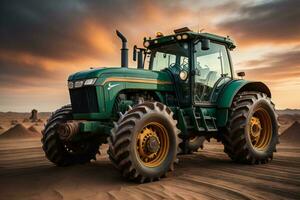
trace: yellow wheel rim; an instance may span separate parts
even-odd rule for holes
[[[251,141],[252,144],[255,149],[260,151],[266,149],[270,143],[272,136],[272,124],[270,116],[268,112],[263,108],[258,108],[254,113],[250,121],[249,126],[249,133]]]
[[[140,162],[144,165],[148,167],[156,167],[160,165],[164,161],[167,156],[167,155],[169,148],[169,137],[166,129],[162,124],[155,122],[150,122],[138,133],[136,142],[136,146],[137,152]]]

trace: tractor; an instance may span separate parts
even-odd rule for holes
[[[69,76],[67,84],[69,91],[71,104],[64,106],[53,113],[48,120],[43,131],[42,145],[46,156],[49,160],[58,166],[67,166],[87,163],[96,158],[100,145],[108,144],[108,156],[114,166],[128,180],[136,181],[141,183],[155,181],[166,176],[168,172],[174,170],[174,166],[178,161],[178,154],[186,154],[191,153],[202,147],[204,139],[215,138],[224,145],[224,151],[234,162],[249,164],[264,164],[272,160],[276,147],[279,142],[277,116],[272,102],[270,89],[262,82],[244,80],[245,72],[239,72],[237,78],[234,74],[230,53],[236,46],[232,39],[208,33],[194,32],[185,27],[176,30],[170,35],[164,35],[160,32],[153,38],[144,38],[142,49],[134,45],[133,52],[133,60],[137,62],[137,68],[128,68],[128,56],[127,39],[121,32],[115,31],[122,42],[121,55],[121,67],[117,68],[101,67],[78,72]]]

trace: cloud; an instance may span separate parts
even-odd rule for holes
[[[42,2],[36,0],[18,1],[4,0],[0,2],[0,41],[1,45],[0,49],[13,52],[26,52],[35,56],[39,56],[43,58],[61,60],[74,60],[80,57],[104,59],[108,57],[112,60],[117,55],[111,52],[120,48],[118,39],[115,35],[115,29],[117,28],[126,33],[130,42],[141,43],[143,37],[149,34],[153,34],[157,31],[170,31],[184,25],[191,25],[209,29],[208,25],[211,18],[221,14],[217,10],[222,9],[224,13],[230,11],[238,5],[236,3],[230,4],[226,3],[222,4],[212,1],[212,5],[208,5],[203,1],[192,1],[188,4],[181,1],[146,1],[130,0],[94,1],[90,0],[84,1],[77,0],[69,1],[54,0]]]
[[[153,36],[158,31],[168,34],[172,33],[174,29],[187,26],[195,30],[204,28],[208,32],[213,32],[217,34],[230,34],[240,43],[247,44],[259,42],[264,43],[299,43],[299,27],[297,22],[299,18],[298,1],[268,1],[262,4],[250,4],[256,1],[250,0],[246,4],[237,0],[228,0],[224,1],[214,0],[207,1],[197,0],[182,1],[178,0],[168,0],[164,1],[156,0],[114,0],[110,1],[76,0],[68,1],[54,0],[48,1],[28,0],[24,1],[10,0],[1,0],[0,6],[0,99],[6,99],[1,108],[11,109],[18,100],[20,108],[23,102],[17,98],[18,94],[23,100],[27,94],[40,96],[39,100],[44,102],[43,110],[48,110],[47,105],[54,107],[52,98],[60,99],[59,94],[66,94],[67,90],[65,86],[67,77],[71,73],[92,67],[103,66],[120,66],[120,42],[115,33],[116,28],[125,34],[128,39],[130,48],[135,44],[142,45],[143,36]],[[296,78],[298,74],[299,65],[295,65],[299,49],[295,49],[285,54],[268,54],[261,58],[244,63],[257,69],[246,68],[248,76],[256,78],[254,70],[267,74],[260,77],[274,83],[276,79],[283,80],[279,73]],[[14,105],[9,105],[11,97],[15,98]],[[284,65],[289,69],[284,70],[280,67],[274,67]],[[285,56],[286,60],[276,58]],[[61,102],[67,101],[65,97]],[[51,93],[51,98],[46,94]],[[233,14],[235,18],[229,16]],[[292,56],[292,52],[297,54]]]
[[[249,44],[266,43],[273,43],[277,44],[280,43],[284,44],[297,42],[298,44],[300,40],[300,28],[299,24],[300,14],[300,1],[290,0],[277,0],[273,1],[268,1],[264,3],[256,4],[248,4],[244,5],[234,13],[234,16],[218,24],[218,28],[225,31],[229,32],[238,42],[245,45]]]
[[[292,85],[295,81],[300,83],[300,47],[296,46],[288,51],[277,53],[270,53],[265,55],[261,58],[247,61],[242,64],[242,66],[247,67],[243,69],[246,71],[247,77],[252,78],[258,80],[262,80],[267,82],[273,85],[279,85],[284,82],[289,81]]]

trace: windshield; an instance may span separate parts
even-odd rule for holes
[[[188,69],[189,58],[188,57],[188,43],[184,42],[182,43],[175,43],[161,46],[157,48],[151,49],[151,51],[147,56],[145,64],[145,67],[151,70],[158,71],[165,69],[165,68],[174,67],[174,66],[179,67],[182,69]]]

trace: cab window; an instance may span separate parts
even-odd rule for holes
[[[210,42],[210,50],[201,50],[201,42],[196,44],[195,49],[194,57],[195,61],[195,70],[196,74],[195,76],[194,99],[195,102],[201,102],[210,101],[211,96],[214,87],[221,87],[224,83],[228,81],[228,77],[231,77],[231,70],[228,56],[226,46],[216,43]]]

